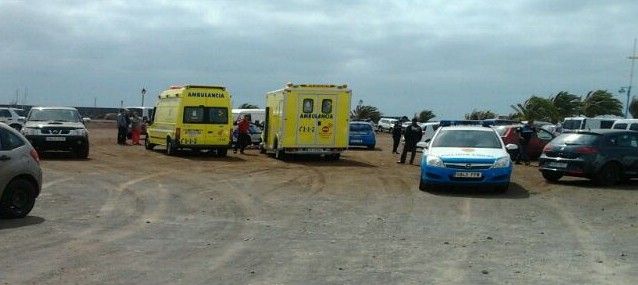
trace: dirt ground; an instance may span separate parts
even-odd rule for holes
[[[337,161],[302,159],[283,162],[251,150],[245,154],[219,158],[185,152],[176,157],[166,156],[161,149],[146,151],[142,146],[120,146],[115,144],[116,130],[109,125],[93,123],[91,127],[91,151],[89,160],[77,160],[66,155],[50,154],[43,158],[44,185],[31,216],[20,220],[0,220],[0,284],[94,284],[98,283],[151,284],[439,284],[638,284],[638,181],[610,188],[599,188],[582,179],[566,179],[558,184],[546,184],[535,167],[516,166],[510,191],[504,195],[469,188],[431,193],[418,190],[419,166],[396,165],[397,157],[390,153],[390,136],[381,133],[377,150],[349,150]]]

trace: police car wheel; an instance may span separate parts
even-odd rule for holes
[[[508,184],[496,186],[495,191],[498,193],[503,193],[507,192],[509,187],[509,182]]]
[[[226,157],[227,155],[228,149],[217,149],[216,152],[217,152],[217,156],[220,157]]]
[[[75,152],[76,152],[76,156],[79,158],[85,159],[88,158],[89,154],[89,146],[87,143],[86,145],[78,147]]]
[[[419,189],[422,191],[427,191],[428,189],[427,183],[426,185],[422,180],[420,180],[419,185]]]

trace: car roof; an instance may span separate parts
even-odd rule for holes
[[[449,126],[443,127],[443,129],[448,130],[475,130],[480,131],[495,132],[495,130],[489,127],[478,126],[472,125],[458,125],[454,126]]]
[[[590,129],[586,130],[575,130],[568,132],[564,133],[567,134],[571,134],[575,133],[582,134],[594,134],[603,135],[607,134],[624,133],[638,133],[638,132],[629,130],[613,129]]]
[[[76,110],[77,112],[77,109],[73,107],[58,107],[48,106],[46,107],[34,107],[30,109],[34,110],[32,109],[43,110]]]

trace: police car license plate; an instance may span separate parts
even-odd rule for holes
[[[456,172],[454,175],[454,177],[459,178],[479,178],[482,176],[481,172]]]
[[[353,143],[362,143],[362,140],[358,139],[355,139],[350,141]]]
[[[565,168],[567,167],[567,163],[555,162],[548,162],[547,166],[550,167],[561,168]]]
[[[66,138],[64,137],[46,137],[45,140],[48,141],[66,141]]]

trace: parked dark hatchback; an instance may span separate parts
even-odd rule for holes
[[[565,176],[572,176],[589,178],[601,185],[613,185],[623,180],[638,178],[638,132],[607,129],[603,130],[584,130],[560,135],[546,145],[539,160],[539,169],[546,180],[554,182]]]

